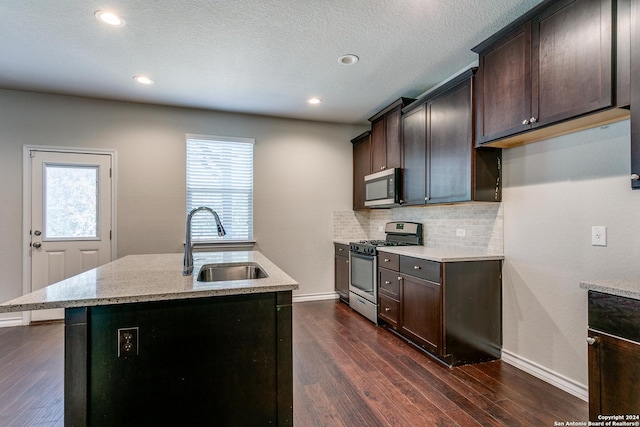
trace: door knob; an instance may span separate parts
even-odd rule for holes
[[[42,234],[40,230],[35,230],[34,233],[35,236],[40,236]]]
[[[596,339],[592,337],[587,337],[586,340],[587,344],[590,345],[594,345],[596,343]]]
[[[523,120],[522,124],[524,125],[528,125],[529,124],[529,120],[528,119],[524,119],[526,120]]]
[[[529,120],[530,123],[536,123],[537,121],[538,120],[534,117],[531,117]]]
[[[32,245],[35,249],[39,249],[41,247],[41,243],[39,242],[34,242]]]
[[[640,175],[633,173],[635,174],[631,174],[630,178],[632,179],[630,180],[638,180],[640,179]]]

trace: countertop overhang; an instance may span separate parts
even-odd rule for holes
[[[455,262],[478,261],[503,260],[504,256],[500,254],[492,254],[482,250],[450,248],[438,248],[423,246],[390,246],[377,248],[379,252],[383,252],[424,259],[439,262]]]
[[[612,295],[625,297],[640,300],[640,278],[628,278],[626,279],[610,279],[606,280],[584,281],[580,283],[580,288],[588,290]]]
[[[246,294],[286,291],[298,289],[298,283],[258,251],[229,251],[225,252],[194,252],[194,274],[190,276],[182,276],[183,253],[171,254],[130,255],[4,303],[0,304],[0,312],[8,312],[132,303]],[[256,263],[268,274],[267,278],[211,282],[197,282],[197,273],[203,264],[229,265],[238,263]]]

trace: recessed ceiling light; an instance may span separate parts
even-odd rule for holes
[[[147,85],[151,85],[155,82],[147,76],[137,75],[132,78],[135,80],[135,81],[141,84]]]
[[[101,22],[112,26],[121,27],[127,23],[115,13],[99,10],[94,13],[94,14],[97,19]]]
[[[316,97],[311,97],[313,98],[310,98],[306,101],[310,104],[317,104],[321,103],[321,99]]]
[[[339,62],[345,65],[351,65],[356,63],[359,61],[359,57],[353,54],[346,54],[338,58]]]

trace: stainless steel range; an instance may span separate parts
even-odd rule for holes
[[[386,240],[368,240],[350,243],[350,251],[349,306],[377,324],[378,285],[377,262],[377,248],[385,246],[423,245],[423,224],[411,222],[390,222],[385,225]]]

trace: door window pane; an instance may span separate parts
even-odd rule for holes
[[[45,191],[44,210],[45,238],[60,239],[97,238],[98,232],[97,196],[98,190],[97,186],[98,168],[94,166],[45,165],[45,172],[44,193]]]

